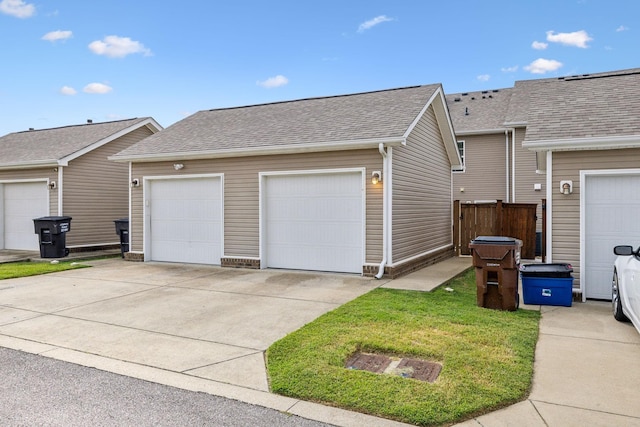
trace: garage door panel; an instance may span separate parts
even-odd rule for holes
[[[150,259],[157,261],[216,264],[220,264],[222,253],[222,201],[221,178],[207,178],[164,180],[151,181],[151,197],[150,228]]]
[[[586,287],[585,291],[587,298],[602,299],[611,299],[610,285],[615,257],[612,251],[614,246],[622,244],[635,244],[640,241],[640,223],[637,219],[640,211],[640,192],[636,189],[640,188],[640,175],[617,175],[613,176],[594,175],[585,177],[585,251],[584,258],[585,262],[584,271]]]
[[[358,173],[319,174],[278,176],[270,176],[266,178],[265,193],[265,259],[267,267],[327,271],[361,273],[363,258],[363,201],[362,174]]]
[[[4,201],[3,205],[4,209],[4,249],[27,250],[39,250],[39,241],[38,237],[34,232],[33,219],[40,217],[49,215],[49,193],[45,182],[33,182],[29,183],[11,183],[3,184]]]

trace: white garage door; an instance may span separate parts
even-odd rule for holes
[[[640,222],[638,218],[640,211],[640,175],[616,175],[612,176],[588,175],[585,181],[585,258],[584,274],[586,298],[611,300],[611,282],[613,271],[613,263],[615,256],[612,251],[614,246],[622,244],[640,245]]]
[[[222,250],[222,181],[220,177],[158,180],[149,181],[146,203],[148,207],[147,230],[148,258],[153,261],[177,262],[220,265]]]
[[[362,173],[348,173],[271,176],[265,176],[263,200],[264,230],[263,258],[267,267],[308,270],[357,273],[362,273],[363,257],[363,226],[364,206]]]
[[[36,182],[32,183],[14,183],[2,184],[3,202],[3,222],[4,248],[18,250],[39,250],[39,240],[34,231],[33,219],[49,215],[48,189],[45,182]]]

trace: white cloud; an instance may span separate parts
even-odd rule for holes
[[[112,89],[110,86],[100,83],[90,83],[83,88],[83,92],[91,94],[104,94],[108,93],[112,91]]]
[[[20,18],[27,18],[32,16],[35,12],[35,6],[32,4],[28,4],[21,0],[2,0],[0,3],[0,12]]]
[[[60,40],[64,40],[72,37],[72,31],[68,31],[56,30],[58,31],[53,31],[46,34],[40,39],[53,42]]]
[[[619,26],[616,30],[616,32],[621,32],[630,30],[629,29],[629,28],[623,25]]]
[[[524,69],[534,74],[544,74],[548,72],[557,70],[564,65],[560,61],[539,58],[527,66],[524,67]]]
[[[504,72],[516,72],[519,68],[520,67],[516,65],[516,66],[509,67],[505,67],[501,68],[501,71]]]
[[[533,49],[540,50],[545,50],[548,46],[548,44],[543,42],[535,41],[534,41],[531,46]]]
[[[395,19],[390,18],[385,15],[380,15],[359,25],[358,32],[362,32],[382,23],[392,21]]]
[[[560,43],[564,45],[573,46],[581,48],[588,48],[587,43],[593,40],[586,31],[582,30],[576,32],[568,33],[557,33],[556,35],[554,31],[547,31],[547,41],[558,43]]]
[[[89,49],[96,54],[103,55],[113,58],[119,58],[124,57],[130,54],[140,53],[146,56],[150,56],[151,52],[149,49],[145,48],[143,44],[137,41],[134,41],[127,37],[122,37],[111,35],[106,37],[102,40],[96,40],[89,44]]]
[[[278,76],[271,77],[263,81],[258,81],[256,84],[265,88],[274,88],[286,85],[289,81],[285,76],[281,75],[276,75]]]
[[[74,95],[78,92],[73,88],[68,86],[64,86],[59,90],[60,94],[65,95],[70,95],[68,96]]]
[[[479,75],[477,76],[477,80],[484,82],[486,82],[490,80],[490,75],[488,74],[482,74],[484,75]]]

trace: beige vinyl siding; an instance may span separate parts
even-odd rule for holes
[[[27,169],[5,170],[0,172],[0,181],[10,181],[31,180],[35,179],[40,180],[44,180],[49,179],[49,182],[58,180],[58,172],[54,170],[54,166],[49,168]],[[49,215],[57,215],[58,209],[58,194],[59,188],[49,190]]]
[[[392,232],[393,260],[394,264],[437,248],[452,244],[452,234],[451,219],[452,215],[451,190],[451,165],[447,156],[433,109],[429,107],[407,140],[407,145],[393,149],[392,213]]]
[[[132,189],[132,222],[130,230],[132,242],[131,250],[135,252],[143,252],[143,178],[157,176],[170,176],[204,174],[224,174],[224,257],[259,258],[259,173],[279,171],[310,171],[322,169],[366,168],[365,177],[369,177],[373,170],[382,170],[382,158],[377,149],[365,150],[252,157],[180,161],[185,165],[181,171],[175,171],[171,162],[137,163],[132,166],[133,178],[141,179],[141,186]],[[379,263],[382,256],[381,242],[382,218],[382,186],[374,187],[367,178],[366,211],[366,263]]]
[[[459,200],[463,203],[479,200],[508,200],[506,183],[507,171],[506,167],[507,155],[505,148],[505,133],[494,134],[458,136],[457,140],[465,140],[465,171],[453,173],[453,194],[454,200]]]
[[[542,199],[546,197],[546,175],[536,173],[537,166],[536,159],[536,153],[522,146],[522,142],[525,136],[525,128],[520,128],[515,131],[516,135],[515,142],[515,199],[511,201],[518,203],[534,203],[538,205],[536,210],[537,220],[536,227],[538,231],[542,230]],[[534,190],[534,184],[541,184],[541,191]]]
[[[552,256],[553,262],[571,263],[574,269],[574,287],[579,286],[580,278],[580,170],[621,169],[639,168],[640,162],[640,149],[623,149],[621,150],[597,150],[554,152],[552,159],[552,171],[551,183],[553,187],[551,192],[552,198]],[[559,191],[559,180],[573,180],[573,193],[569,195],[562,195]]]
[[[117,153],[152,134],[148,127],[142,127],[123,136],[69,162],[69,166],[63,169],[63,214],[72,217],[71,231],[67,235],[67,247],[112,244],[119,244],[119,238],[115,232],[114,220],[128,217],[129,206],[128,202],[129,182],[129,175],[128,164],[109,161],[108,157]]]

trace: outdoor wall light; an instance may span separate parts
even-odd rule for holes
[[[374,185],[376,185],[380,182],[382,182],[382,173],[379,171],[373,171],[371,177],[371,183]]]
[[[568,195],[572,193],[572,181],[570,180],[562,180],[564,181],[560,181],[560,192],[565,195]]]
[[[173,165],[174,169],[177,171],[178,171],[184,168],[184,164],[178,163],[174,164]]]
[[[140,183],[139,179],[135,178],[137,179],[133,179],[130,184],[130,187],[137,187],[141,184]]]
[[[51,189],[55,189],[56,187],[57,186],[55,181],[51,181],[50,183],[49,181],[48,188]]]

